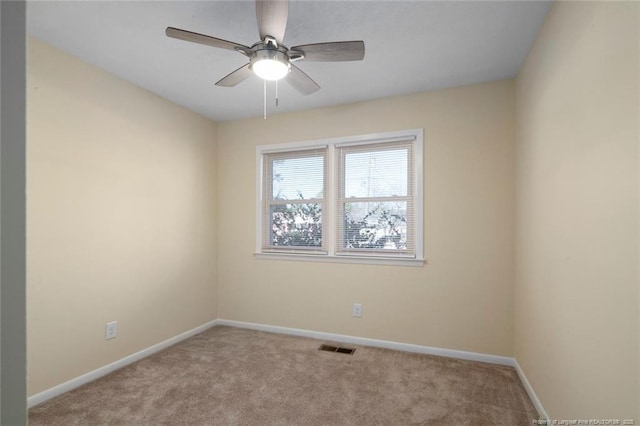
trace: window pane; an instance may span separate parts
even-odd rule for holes
[[[407,202],[346,202],[344,206],[344,214],[343,247],[349,249],[359,249],[363,248],[374,249],[407,250]]]
[[[355,197],[376,197],[407,196],[408,156],[408,148],[400,149],[386,149],[375,151],[356,152],[346,153],[344,167],[344,193],[346,198]]]
[[[298,157],[272,160],[272,195],[273,199],[287,200],[321,198],[323,197],[324,175],[324,156],[313,156]]]
[[[270,238],[271,246],[294,247],[322,247],[322,209],[320,204],[311,204],[288,204],[271,206],[270,214],[271,220],[271,233]]]

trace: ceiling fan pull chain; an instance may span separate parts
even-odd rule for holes
[[[277,108],[279,103],[278,94],[278,80],[276,80],[275,83],[275,105]]]
[[[266,97],[267,93],[266,80],[263,80],[263,117],[265,121],[267,117],[267,106]]]

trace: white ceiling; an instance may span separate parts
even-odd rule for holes
[[[269,114],[333,105],[508,78],[516,76],[551,5],[548,1],[300,1],[291,0],[284,44],[288,46],[329,41],[364,40],[366,45],[365,61],[329,63],[297,62],[298,66],[320,84],[322,90],[307,96],[300,95],[285,82],[279,84],[280,103],[277,109],[273,105],[273,82],[269,87]],[[221,38],[249,46],[258,40],[254,1],[28,1],[27,14],[29,34],[135,84],[216,121],[262,116],[263,103],[262,82],[255,76],[233,88],[215,87],[216,81],[247,62],[247,58],[235,52],[169,38],[163,33],[168,25]]]

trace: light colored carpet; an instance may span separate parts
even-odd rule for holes
[[[140,361],[31,409],[29,415],[30,425],[408,425],[413,424],[463,425],[474,424],[530,425],[538,416],[513,368],[454,359],[342,344],[357,349],[354,355],[317,351],[323,341],[227,327],[215,327]]]

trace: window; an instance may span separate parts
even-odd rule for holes
[[[264,154],[263,196],[265,201],[263,212],[263,251],[285,251],[324,252],[322,218],[325,209],[324,195],[325,185],[326,148],[317,149]]]
[[[261,146],[257,148],[258,183],[257,218],[257,253],[258,257],[362,263],[423,265],[422,234],[422,129],[409,131],[279,145]]]
[[[376,144],[337,147],[338,166],[337,189],[336,227],[338,239],[336,249],[337,253],[385,254],[392,255],[413,253],[414,239],[406,227],[414,221],[412,216],[413,206],[411,170],[411,142],[400,143]]]

